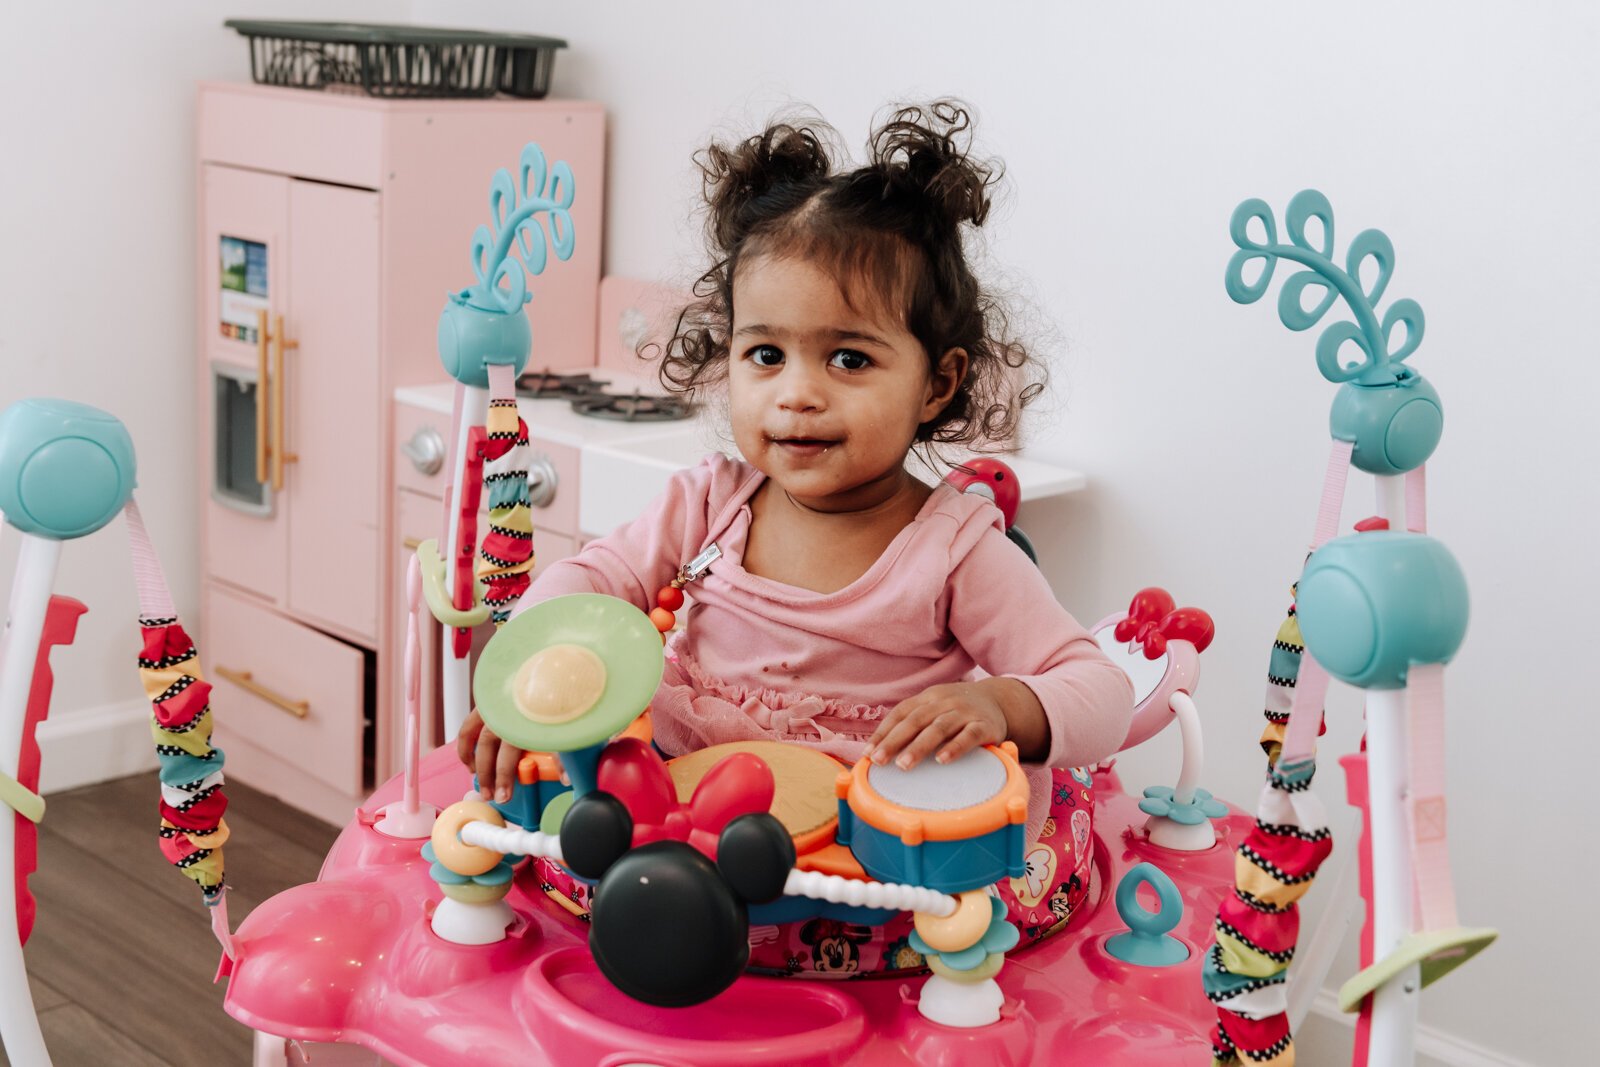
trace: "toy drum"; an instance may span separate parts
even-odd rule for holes
[[[868,875],[878,880],[923,886],[947,893],[959,893],[1025,874],[1025,829],[1029,791],[1012,743],[982,747],[946,765],[927,759],[908,771],[893,765],[877,765],[864,758],[837,779],[838,843],[849,847]]]

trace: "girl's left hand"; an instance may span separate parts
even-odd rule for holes
[[[1009,726],[1005,713],[992,688],[981,682],[961,682],[932,686],[897,705],[881,722],[868,743],[868,756],[879,765],[893,759],[901,769],[909,769],[931,754],[941,763],[948,763],[980,745],[998,744],[1007,739]]]

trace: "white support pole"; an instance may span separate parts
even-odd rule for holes
[[[18,775],[23,729],[45,619],[61,553],[61,542],[24,533],[21,538],[6,630],[0,640],[0,770],[14,778]],[[50,1060],[41,1034],[27,978],[17,919],[15,813],[0,805],[0,927],[0,990],[0,1037],[13,1067],[48,1067]]]
[[[1377,514],[1388,520],[1390,529],[1404,531],[1406,526],[1405,479],[1403,475],[1374,476]]]
[[[447,581],[453,596],[455,570],[460,530],[459,516],[467,461],[467,449],[471,427],[483,425],[487,417],[489,395],[486,389],[465,385],[457,387],[463,393],[457,406],[459,415],[455,429],[455,446],[453,452],[452,491],[446,502],[446,537],[440,542],[444,545]],[[442,679],[445,744],[453,742],[471,708],[470,656],[457,659],[453,652],[454,628],[442,625]]]
[[[1396,949],[1413,930],[1414,860],[1407,802],[1410,790],[1408,729],[1405,689],[1366,691],[1370,830],[1372,848],[1374,960],[1380,960]],[[1368,1063],[1373,1067],[1407,1067],[1413,1063],[1420,996],[1420,967],[1414,963],[1378,988],[1373,995]]]
[[[1203,735],[1198,710],[1190,695],[1180,690],[1172,694],[1168,703],[1176,717],[1180,732],[1182,750],[1180,772],[1174,795],[1174,802],[1185,805],[1192,802],[1202,773],[1204,758]]]

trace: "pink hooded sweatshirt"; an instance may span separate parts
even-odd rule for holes
[[[825,594],[786,585],[746,572],[741,563],[752,519],[749,500],[766,476],[747,464],[716,454],[672,477],[666,490],[637,519],[541,572],[516,608],[577,591],[608,593],[648,611],[679,568],[715,541],[722,553],[706,575],[688,587],[687,627],[669,640],[666,673],[651,706],[656,743],[670,756],[733,740],[775,740],[805,744],[850,762],[859,759],[878,723],[896,704],[931,686],[997,674],[1018,678],[1038,696],[1050,726],[1046,767],[1067,768],[1102,760],[1116,752],[1129,730],[1133,691],[1126,674],[1103,655],[1089,633],[1060,606],[1038,568],[1003,534],[1001,514],[991,502],[941,484],[867,572],[845,588]],[[1030,765],[1029,840],[1036,840],[1048,808],[1049,772]]]

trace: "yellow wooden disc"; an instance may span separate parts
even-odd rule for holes
[[[927,912],[913,912],[915,930],[928,946],[938,952],[957,952],[976,944],[986,932],[993,917],[989,894],[982,888],[957,894],[957,910],[948,917],[939,917]]]
[[[505,824],[504,817],[488,803],[480,800],[463,800],[446,807],[437,817],[432,830],[431,840],[436,861],[454,873],[469,877],[486,873],[503,860],[502,854],[480,846],[468,845],[460,840],[458,834],[468,822],[485,821],[499,827]]]
[[[720,744],[672,759],[666,764],[676,787],[679,801],[688,802],[698,784],[716,763],[734,753],[749,752],[765,761],[774,775],[775,795],[770,811],[796,839],[803,838],[829,827],[837,822],[837,803],[834,782],[843,765],[828,755],[802,746],[768,741],[748,741]]]

